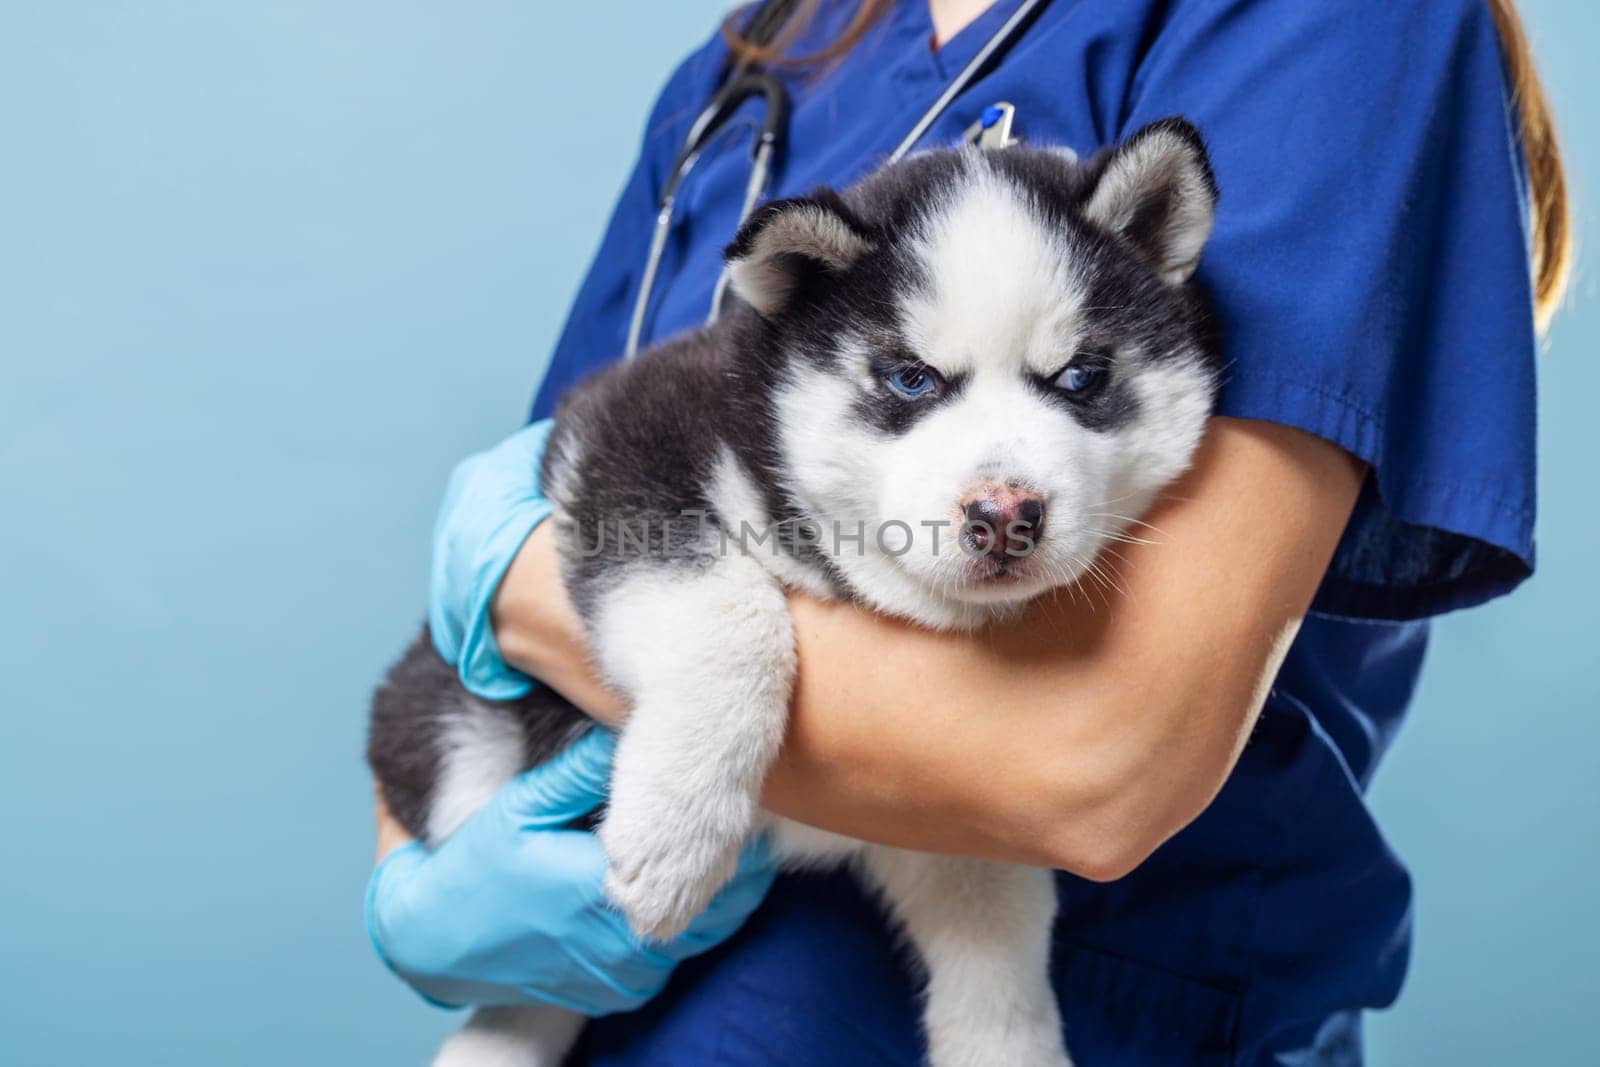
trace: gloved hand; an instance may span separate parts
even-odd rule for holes
[[[600,891],[607,860],[595,834],[564,826],[599,806],[605,797],[614,742],[610,732],[597,727],[559,756],[511,781],[478,813],[433,852],[416,842],[395,850],[374,870],[366,896],[367,932],[382,959],[423,996],[442,1006],[549,1003],[594,1016],[637,1008],[661,989],[678,962],[707,950],[729,937],[758,905],[775,877],[764,842],[748,845],[732,879],[681,937],[667,944],[641,944]]]
[[[531,531],[552,511],[540,490],[539,470],[545,445],[553,424],[548,418],[523,428],[496,446],[461,461],[451,475],[434,530],[429,615],[430,629],[436,649],[445,660],[456,665],[465,688],[486,700],[508,700],[525,695],[535,682],[504,662],[495,643],[489,616],[491,603],[504,574]]]

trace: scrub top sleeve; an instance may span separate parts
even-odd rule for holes
[[[629,317],[644,265],[661,191],[689,128],[718,84],[728,53],[719,33],[683,61],[675,70],[658,97],[645,127],[639,158],[614,208],[598,249],[576,297],[534,399],[529,421],[549,417],[565,392],[591,370],[623,355]]]
[[[1180,5],[1144,56],[1131,88],[1124,135],[1165,115],[1182,114],[1198,125],[1211,151],[1221,193],[1214,235],[1198,274],[1215,302],[1229,366],[1218,413],[1286,424],[1317,434],[1364,460],[1372,472],[1312,610],[1352,617],[1405,620],[1485,601],[1516,586],[1533,570],[1535,353],[1524,172],[1493,19],[1482,0],[1395,4],[1385,0],[1308,3],[1303,0],[1202,0]]]

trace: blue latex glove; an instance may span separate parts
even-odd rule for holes
[[[637,1008],[659,991],[678,962],[707,950],[732,935],[761,901],[775,876],[764,842],[748,846],[731,881],[678,940],[643,945],[606,901],[600,888],[607,861],[595,834],[561,827],[598,807],[605,797],[614,743],[610,732],[596,728],[561,755],[515,779],[434,852],[415,842],[394,851],[373,872],[366,899],[366,928],[381,958],[423,996],[441,1006],[549,1003],[594,1016]]]
[[[430,630],[437,650],[446,661],[457,665],[461,680],[468,690],[487,700],[507,700],[526,695],[535,681],[503,662],[490,627],[489,609],[499,583],[527,536],[552,511],[540,490],[539,467],[553,422],[548,419],[529,425],[491,449],[463,459],[451,475],[434,530],[429,613]]]

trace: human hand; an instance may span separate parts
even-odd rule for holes
[[[607,862],[595,834],[568,825],[598,807],[605,798],[614,742],[610,732],[596,728],[558,756],[509,782],[485,807],[433,851],[413,840],[392,850],[373,871],[366,899],[366,919],[372,943],[388,965],[427,999],[444,1006],[548,1003],[593,1016],[635,1009],[661,990],[678,962],[708,950],[732,935],[761,901],[774,878],[774,866],[762,841],[747,845],[734,876],[684,934],[667,943],[641,943],[600,890]]]

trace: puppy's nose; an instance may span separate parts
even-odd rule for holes
[[[964,535],[966,543],[973,552],[997,559],[1019,558],[1029,555],[1035,548],[1043,530],[1045,518],[1045,504],[1037,494],[1009,486],[987,486],[978,492],[962,506],[965,516]]]

